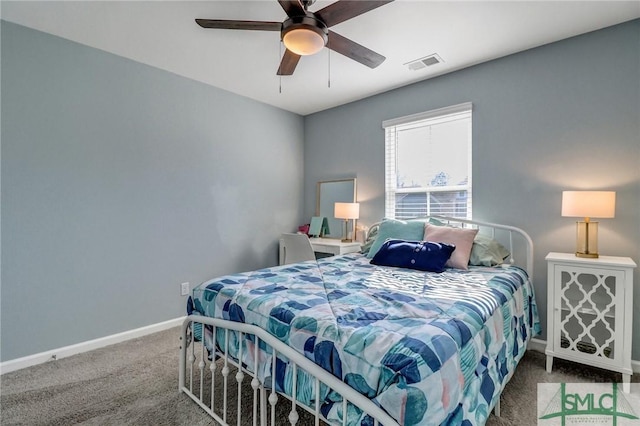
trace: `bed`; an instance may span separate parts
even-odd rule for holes
[[[483,425],[494,408],[498,415],[500,394],[511,377],[531,337],[540,331],[531,277],[532,241],[524,231],[508,226],[439,217],[435,231],[454,229],[475,230],[474,249],[479,234],[501,246],[507,255],[503,263],[493,266],[444,267],[442,273],[378,264],[377,256],[356,253],[214,278],[193,289],[182,334],[179,388],[221,424],[276,424],[276,404],[287,404],[288,422],[297,424],[300,410],[309,412],[313,423],[352,425]],[[393,241],[382,232],[383,221],[374,239],[378,255]],[[235,392],[232,408],[229,394]]]

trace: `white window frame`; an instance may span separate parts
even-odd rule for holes
[[[383,121],[382,126],[385,131],[385,218],[396,218],[396,194],[426,193],[426,215],[433,215],[430,201],[430,193],[440,192],[467,191],[467,202],[466,215],[457,217],[468,219],[472,219],[472,110],[472,103],[469,102],[393,119]],[[435,186],[404,188],[397,187],[397,131],[433,125],[439,122],[444,122],[465,117],[469,119],[468,168],[468,179],[466,184],[462,185]]]

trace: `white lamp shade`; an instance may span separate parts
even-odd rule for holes
[[[359,219],[359,203],[350,203],[336,202],[334,208],[334,217],[340,219]]]
[[[569,217],[602,218],[615,218],[615,191],[563,191],[562,202],[562,216]]]

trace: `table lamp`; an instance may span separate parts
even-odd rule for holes
[[[342,242],[351,242],[354,240],[348,237],[348,220],[351,219],[353,220],[353,229],[355,233],[355,220],[359,218],[359,203],[352,203],[336,202],[334,206],[334,215],[336,219],[345,219],[344,228],[344,232]]]
[[[591,221],[590,218],[611,218],[615,217],[615,191],[563,191],[562,200],[562,217],[584,217],[584,221],[580,221],[576,222],[576,251],[575,253],[577,257],[598,258],[597,236],[598,230],[598,222]]]

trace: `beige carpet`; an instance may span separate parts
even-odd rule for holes
[[[178,366],[179,328],[172,329],[101,349],[17,371],[0,376],[0,424],[7,425],[207,425],[215,423],[186,396],[178,393]],[[603,370],[587,368],[582,365],[556,360],[552,375],[545,372],[545,356],[535,352],[527,352],[503,394],[501,418],[490,415],[487,425],[536,425],[536,408],[537,382],[603,382],[620,381],[620,376]],[[287,411],[278,412],[278,424],[288,424],[286,419]],[[310,418],[302,416],[298,425],[310,424]],[[639,375],[634,375],[634,381],[640,381]],[[251,424],[247,418],[241,424]]]

